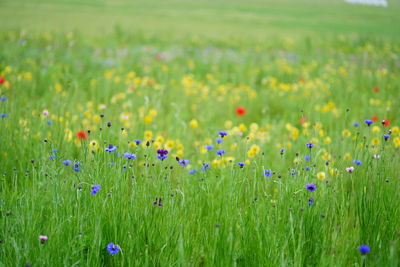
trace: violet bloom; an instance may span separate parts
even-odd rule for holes
[[[367,245],[360,245],[358,248],[361,254],[364,255],[370,252],[370,247]]]
[[[239,162],[237,163],[241,169],[242,168],[246,165],[244,162],[243,162]]]
[[[111,143],[110,145],[107,145],[109,146],[105,148],[105,151],[108,152],[112,152],[116,150],[117,148],[117,147],[112,145]]]
[[[273,171],[269,169],[265,169],[264,172],[264,176],[267,177],[271,177],[273,175]]]
[[[223,139],[220,138],[216,138],[216,143],[219,144],[223,143]]]
[[[93,185],[91,191],[91,195],[96,195],[101,188],[101,186],[99,185]]]
[[[189,165],[190,161],[185,159],[181,160],[178,161],[181,166],[186,167]]]
[[[215,153],[220,156],[221,156],[226,153],[225,152],[225,151],[221,149],[222,150],[219,150]]]
[[[373,124],[373,121],[371,120],[365,120],[365,124],[366,122],[367,126],[371,126],[369,125]]]
[[[346,172],[351,173],[353,172],[355,168],[353,166],[345,168]]]
[[[118,245],[111,242],[107,245],[107,250],[111,255],[115,255],[116,254],[120,251],[120,247]]]
[[[202,171],[206,171],[210,166],[210,164],[208,163],[203,163],[202,170]]]
[[[311,149],[312,148],[314,147],[314,144],[310,143],[306,143],[306,146]]]
[[[307,184],[306,187],[306,189],[310,191],[311,192],[315,191],[317,188],[315,184]]]
[[[386,142],[390,137],[390,135],[388,134],[384,134],[383,137]]]
[[[218,134],[222,137],[220,138],[225,138],[223,137],[227,136],[227,132],[225,131],[219,131]]]
[[[212,151],[214,147],[213,145],[206,145],[204,146],[208,151]]]
[[[163,160],[167,158],[167,154],[169,153],[168,151],[163,149],[159,149],[158,151],[157,149],[157,154],[158,154],[157,158],[158,158],[163,161]]]
[[[125,158],[129,159],[136,160],[136,155],[132,153],[125,152],[123,155]]]

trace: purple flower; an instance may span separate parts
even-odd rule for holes
[[[308,171],[312,168],[310,166],[306,166],[305,165],[304,170]]]
[[[194,174],[198,171],[194,169],[190,169],[192,170],[189,170],[189,174],[193,175]]]
[[[359,127],[359,123],[356,122],[354,123],[353,124],[354,127]]]
[[[111,255],[115,255],[116,254],[120,251],[120,247],[117,245],[113,243],[109,243],[107,246],[107,250]]]
[[[314,144],[310,143],[306,143],[306,146],[311,149],[312,148],[314,147]]]
[[[96,195],[101,188],[101,186],[99,185],[93,185],[91,191],[91,195]]]
[[[312,156],[306,155],[304,157],[305,162],[306,161],[310,161],[311,157]]]
[[[203,163],[202,170],[202,171],[206,171],[210,166],[210,164],[208,163]]]
[[[117,147],[110,144],[111,145],[107,145],[109,146],[105,148],[105,151],[108,152],[112,152],[116,150],[117,148]]]
[[[136,155],[132,153],[125,152],[123,155],[125,158],[130,159],[136,160]]]
[[[214,147],[214,145],[206,145],[204,146],[208,151],[212,151]]]
[[[368,125],[366,126],[371,126],[369,125],[373,124],[373,121],[371,120],[365,120],[364,122]]]
[[[284,148],[281,148],[280,150],[280,154],[283,155],[284,153]]]
[[[9,115],[5,113],[0,113],[0,117],[3,118],[7,117]]]
[[[313,198],[309,198],[308,201],[308,205],[310,206],[314,204],[314,199]]]
[[[142,141],[140,140],[136,140],[134,141],[136,144],[137,145],[141,144]]]
[[[227,136],[227,132],[225,131],[219,131],[218,134],[222,137],[220,138],[225,138],[223,137]]]
[[[216,143],[219,144],[223,143],[223,139],[220,138],[216,138]]]
[[[305,188],[311,192],[315,191],[317,188],[315,184],[308,184],[304,187],[307,187]]]
[[[73,163],[72,162],[71,160],[64,160],[66,161],[62,161],[62,165],[63,164],[67,166]]]
[[[243,162],[239,162],[237,163],[241,169],[242,168],[246,165],[244,162]]]
[[[52,125],[52,120],[48,120],[47,124],[50,125]]]
[[[221,149],[222,150],[219,150],[215,153],[220,156],[221,156],[226,153],[225,152],[225,151]]]
[[[80,162],[75,162],[73,166],[75,172],[80,172]]]
[[[1,97],[1,101],[3,102],[7,101],[7,97]]]
[[[264,176],[267,177],[271,177],[273,175],[273,171],[269,169],[264,169]]]
[[[179,164],[184,167],[188,166],[190,161],[185,159],[181,160],[179,160]]]
[[[56,155],[50,155],[49,158],[51,160],[55,159],[56,157]]]
[[[360,245],[358,248],[361,254],[364,255],[370,252],[370,247],[367,245]]]
[[[385,141],[387,141],[390,137],[390,135],[388,134],[384,134],[383,136]]]
[[[157,158],[160,158],[158,159],[163,160],[167,158],[168,151],[163,149],[158,149],[160,150],[157,150],[158,155]]]
[[[359,160],[353,160],[353,163],[357,165],[361,165],[363,163]]]
[[[110,127],[111,127],[111,122],[107,122],[107,126]]]

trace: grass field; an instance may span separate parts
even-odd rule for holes
[[[389,1],[389,8],[345,4],[341,1],[78,1],[0,1],[0,218],[0,266],[400,266],[400,213],[399,208],[400,88],[400,1]]]

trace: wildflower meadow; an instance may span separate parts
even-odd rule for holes
[[[153,1],[21,1],[2,0],[0,4],[0,190],[0,266],[400,266],[400,260],[400,3],[388,0],[385,5],[367,5],[344,1],[286,0],[282,1]]]

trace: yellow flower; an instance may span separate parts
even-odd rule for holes
[[[318,173],[317,174],[317,178],[322,181],[325,180],[326,176],[325,172],[320,172]]]
[[[171,149],[174,148],[175,144],[176,143],[172,140],[167,140],[166,144],[165,145],[166,150],[167,149]]]
[[[144,117],[144,123],[148,124],[152,123],[153,119],[154,118],[148,115]]]
[[[256,154],[253,150],[249,150],[247,153],[248,157],[253,158],[257,155]]]
[[[326,161],[330,160],[331,159],[331,155],[329,153],[325,152],[322,157],[323,160]]]
[[[157,117],[157,110],[155,109],[150,109],[149,112],[149,116],[155,117],[156,115]]]
[[[350,137],[351,136],[351,132],[347,129],[346,129],[342,131],[342,135],[346,137]]]
[[[397,147],[395,148],[400,147],[400,138],[399,137],[395,137],[393,140],[394,146]]]
[[[95,140],[91,140],[88,145],[89,146],[89,150],[92,151],[97,151],[99,149],[99,145],[97,141]]]
[[[372,132],[375,134],[380,132],[380,128],[378,126],[374,126],[373,128],[372,126]]]
[[[227,130],[228,129],[232,128],[233,124],[232,121],[228,120],[226,122],[225,120],[224,126]]]
[[[346,160],[350,160],[351,158],[351,154],[350,153],[346,153],[344,156],[345,161]]]
[[[378,138],[373,138],[371,142],[373,145],[379,145],[380,141],[380,139]]]
[[[244,133],[245,131],[246,133],[247,129],[246,125],[242,123],[242,124],[239,125],[239,130]]]
[[[95,123],[99,123],[101,119],[102,118],[98,115],[94,115],[92,118],[93,122]]]
[[[330,144],[331,142],[331,138],[330,137],[326,137],[324,140],[325,145],[326,144]]]
[[[397,127],[393,127],[391,130],[393,135],[394,134],[398,134],[400,131],[399,127],[395,126]]]
[[[152,139],[153,135],[154,134],[150,131],[145,131],[144,134],[144,138],[146,141],[150,141]]]
[[[256,154],[259,153],[260,149],[261,148],[257,145],[253,144],[250,149],[252,151]]]
[[[196,119],[192,119],[189,123],[190,127],[194,129],[198,128],[199,124],[197,120]]]

